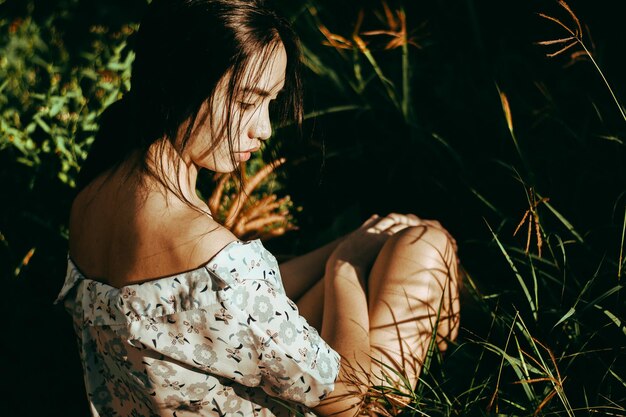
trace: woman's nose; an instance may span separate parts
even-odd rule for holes
[[[257,118],[253,122],[251,132],[251,137],[261,140],[268,140],[272,133],[271,124],[269,116],[269,112],[267,108],[265,108],[260,110],[260,113]]]

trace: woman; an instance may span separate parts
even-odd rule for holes
[[[313,252],[279,265],[259,241],[242,242],[213,219],[210,209],[194,192],[199,169],[232,173],[271,136],[269,106],[275,99],[281,116],[301,121],[298,41],[286,22],[256,0],[153,0],[138,30],[130,93],[104,113],[98,135],[82,171],[79,189],[70,214],[70,242],[67,279],[59,297],[73,316],[92,414],[101,416],[286,415],[292,412],[344,415],[355,415],[367,386],[397,383],[402,374],[414,385],[433,334],[441,348],[455,336],[458,323],[455,243],[438,223],[407,215],[372,216],[360,229]]]

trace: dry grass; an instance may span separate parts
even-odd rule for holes
[[[244,177],[244,183],[242,187],[237,187],[235,178],[228,174],[217,174],[214,178],[215,188],[208,200],[208,205],[211,211],[222,224],[242,240],[257,239],[266,240],[282,235],[288,231],[296,229],[291,212],[293,205],[289,196],[279,197],[274,192],[261,192],[261,188],[272,189],[271,184],[275,170],[284,163],[283,158],[260,168],[248,178]],[[245,164],[241,170],[246,171]]]
[[[529,207],[525,212],[520,222],[516,228],[513,234],[515,236],[527,219],[528,222],[527,227],[527,238],[525,252],[527,255],[529,252],[530,246],[533,230],[536,237],[536,244],[539,258],[540,257],[541,259],[542,253],[543,240],[539,215],[537,209],[540,204],[547,202],[550,199],[546,197],[538,199],[532,186],[528,190]]]
[[[556,51],[546,53],[547,57],[552,58],[560,55],[578,45],[583,49],[570,53],[570,61],[568,65],[583,59],[587,58],[591,61],[602,78],[620,112],[623,119],[626,123],[626,111],[619,101],[604,74],[600,68],[593,54],[593,42],[590,40],[591,48],[585,41],[585,37],[591,39],[589,35],[585,36],[585,32],[583,31],[581,22],[567,3],[563,0],[558,0],[558,3],[561,7],[567,13],[573,24],[567,25],[561,19],[542,13],[538,13],[539,16],[556,24],[565,31],[565,37],[537,42],[538,45],[550,47],[559,47]]]

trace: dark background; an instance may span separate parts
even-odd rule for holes
[[[526,183],[535,186],[585,236],[586,244],[572,249],[569,260],[574,282],[584,283],[606,256],[616,260],[625,201],[626,181],[624,146],[601,138],[604,134],[624,138],[624,123],[601,79],[589,61],[567,66],[567,54],[547,60],[545,49],[534,42],[561,37],[564,32],[535,13],[542,12],[570,19],[553,1],[438,0],[427,2],[405,2],[410,27],[425,21],[425,29],[418,31],[422,48],[411,53],[414,122],[408,125],[384,98],[384,92],[374,81],[366,96],[340,89],[329,79],[306,72],[306,107],[309,111],[342,104],[363,104],[363,110],[324,116],[305,124],[304,140],[290,140],[288,128],[277,133],[288,161],[283,179],[285,192],[304,210],[296,215],[300,229],[266,244],[276,254],[296,254],[312,248],[356,226],[372,213],[413,212],[422,217],[439,219],[459,241],[462,264],[486,292],[503,290],[502,304],[518,302],[519,295],[501,282],[510,272],[505,261],[493,247],[487,223],[506,234],[509,244],[525,247],[525,232],[514,238],[512,232],[528,206],[523,185],[503,163],[516,167]],[[0,229],[12,246],[1,257],[8,264],[31,247],[37,246],[37,253],[18,278],[6,275],[2,318],[7,322],[2,343],[5,395],[0,414],[8,416],[55,415],[88,416],[79,360],[69,317],[61,307],[52,305],[64,279],[67,244],[55,227],[65,221],[73,192],[43,175],[31,190],[20,183],[20,168],[3,152]],[[0,18],[11,20],[29,14],[41,23],[54,14],[68,51],[77,53],[90,45],[89,27],[98,24],[113,28],[139,20],[145,1],[55,1],[8,1],[0,3]],[[626,98],[624,1],[573,1],[567,2],[590,29],[598,62],[618,98]],[[317,1],[316,5],[327,28],[349,37],[360,7],[367,11],[363,30],[380,26],[368,11],[381,10],[380,1]],[[294,23],[304,42],[333,64],[338,72],[348,75],[350,66],[338,59],[301,18]],[[530,170],[519,160],[507,129],[496,85],[509,96],[517,137]],[[488,326],[468,304],[461,341],[468,333],[485,334]],[[558,301],[546,306],[545,318],[553,324],[569,305]],[[295,16],[302,4],[276,1],[285,14]],[[544,227],[567,234],[560,222],[546,214]],[[538,324],[536,334],[559,341],[559,337]],[[398,62],[399,51],[390,51],[381,62]],[[589,369],[573,367],[572,378],[582,378]],[[484,196],[496,209],[487,207],[472,190]],[[450,146],[433,139],[434,132]],[[539,84],[550,94],[542,95]]]

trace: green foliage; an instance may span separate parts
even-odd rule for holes
[[[419,385],[413,392],[372,393],[389,411],[399,404],[393,394],[410,400],[402,415],[429,416],[478,415],[625,415],[626,390],[626,309],[624,293],[624,243],[626,232],[626,184],[623,107],[618,97],[624,90],[618,64],[610,58],[621,53],[622,40],[616,33],[588,39],[588,33],[577,32],[570,50],[547,61],[539,41],[558,38],[562,29],[535,15],[539,11],[568,23],[572,16],[555,2],[544,2],[540,11],[528,2],[439,2],[276,1],[289,16],[301,37],[305,53],[307,95],[305,135],[314,138],[306,144],[292,140],[289,126],[277,131],[281,152],[286,156],[284,189],[303,210],[297,216],[301,231],[275,243],[276,250],[301,251],[348,230],[372,212],[413,212],[425,218],[438,218],[457,238],[466,281],[462,299],[462,332],[456,344],[443,357],[432,348]],[[2,275],[13,282],[15,277],[38,289],[51,270],[58,278],[43,298],[51,300],[62,279],[66,218],[76,175],[96,131],[99,113],[129,88],[129,71],[133,56],[126,44],[137,20],[131,16],[116,29],[74,14],[76,1],[58,2],[65,14],[35,19],[33,9],[21,16],[0,18],[0,153],[3,208],[0,212],[0,250]],[[65,25],[82,17],[89,20],[84,43],[68,43]],[[586,15],[604,8],[571,3],[585,27]],[[599,22],[618,16],[608,5]],[[260,160],[248,166],[256,173]]]
[[[93,27],[93,40],[91,50],[83,52],[81,65],[72,65],[62,39],[55,26],[55,21],[51,18],[41,27],[30,18],[18,19],[9,22],[5,19],[0,22],[0,31],[10,34],[0,46],[0,78],[4,80],[1,87],[0,150],[14,153],[16,161],[31,168],[32,176],[31,181],[35,181],[37,173],[42,171],[55,172],[61,182],[73,188],[79,167],[86,157],[89,146],[92,142],[97,128],[97,116],[109,105],[120,97],[130,86],[130,71],[133,54],[127,50],[125,38],[133,31],[128,26],[124,33],[108,34],[105,27]]]
[[[0,55],[0,158],[5,165],[2,174],[2,200],[11,203],[0,210],[0,230],[4,236],[5,247],[0,252],[2,263],[0,275],[9,277],[21,275],[32,258],[36,261],[40,256],[49,256],[52,248],[63,248],[66,237],[67,206],[80,166],[85,159],[98,127],[98,118],[104,109],[129,89],[130,75],[133,54],[126,46],[127,37],[134,31],[132,25],[125,25],[118,31],[112,32],[101,26],[93,25],[85,36],[88,47],[78,53],[68,50],[63,30],[65,22],[63,13],[38,21],[29,15],[0,19]],[[28,9],[32,12],[34,7],[30,2]]]

